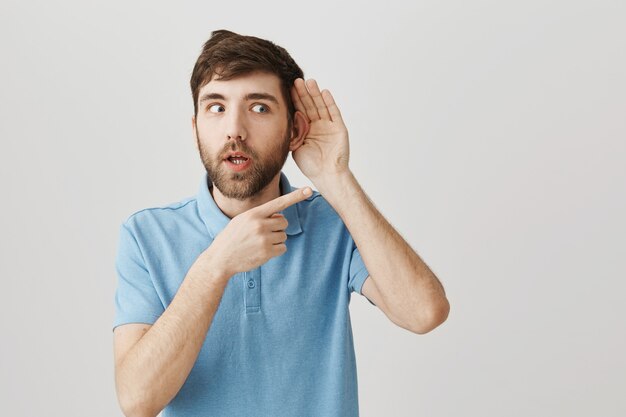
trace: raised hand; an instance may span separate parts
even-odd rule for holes
[[[292,152],[292,157],[300,169],[319,189],[321,184],[336,176],[349,170],[349,145],[348,132],[337,106],[330,92],[326,89],[320,92],[318,85],[314,79],[305,80],[297,78],[291,90],[291,95],[296,109],[304,113],[310,122],[309,130],[301,146]]]

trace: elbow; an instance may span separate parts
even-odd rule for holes
[[[156,417],[158,414],[158,412],[150,411],[149,407],[146,407],[144,404],[128,402],[129,401],[123,402],[120,400],[119,404],[122,411],[125,417]]]
[[[156,417],[161,410],[155,410],[153,406],[147,403],[143,397],[143,399],[135,393],[131,392],[127,389],[119,389],[118,387],[117,392],[118,402],[122,412],[125,417]]]
[[[447,299],[443,297],[442,301],[428,309],[419,316],[417,321],[411,328],[411,332],[418,334],[425,334],[433,330],[447,320],[450,309],[450,305]]]

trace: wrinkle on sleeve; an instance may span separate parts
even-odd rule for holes
[[[117,277],[117,286],[115,294],[115,316],[113,329],[121,324],[134,323],[140,323],[153,324],[161,315],[164,311],[164,307],[157,293],[147,268],[138,243],[134,235],[123,223],[119,230],[119,236],[115,266]]]
[[[362,295],[362,287],[365,281],[369,276],[369,272],[368,272],[357,247],[353,239],[350,238],[352,250],[349,271],[349,283],[348,281],[349,293],[354,291]],[[372,305],[376,305],[372,301],[365,297]]]

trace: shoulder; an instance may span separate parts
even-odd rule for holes
[[[327,231],[332,230],[340,232],[348,232],[341,218],[332,206],[320,192],[313,190],[312,195],[306,199],[298,203],[298,214],[305,230],[311,230],[311,229]]]
[[[320,192],[312,189],[312,195],[298,203],[298,208],[301,209],[301,215],[306,214],[320,216],[338,216],[336,212]],[[297,189],[292,187],[292,191]]]
[[[191,197],[187,197],[181,200],[167,204],[144,208],[131,213],[123,222],[123,226],[135,231],[140,228],[144,230],[154,227],[162,227],[172,223],[179,222],[197,213],[197,205],[196,196]]]

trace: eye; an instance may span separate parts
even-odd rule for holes
[[[221,105],[217,104],[213,104],[213,105],[208,106],[207,110],[210,112],[223,112],[224,110],[224,109]],[[223,110],[214,110],[217,108],[221,108]]]
[[[269,112],[269,107],[263,104],[256,104],[253,106],[253,110],[255,108],[260,108],[259,113],[265,113]]]

